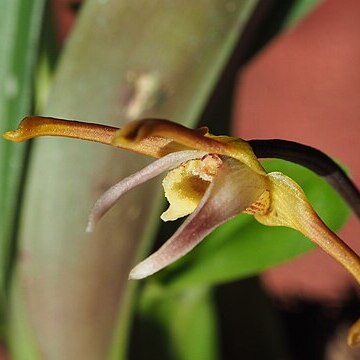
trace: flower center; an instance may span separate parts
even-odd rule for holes
[[[170,171],[163,180],[163,186],[166,197],[170,204],[169,208],[161,215],[161,219],[165,221],[171,221],[190,214],[195,210],[213,178],[217,172],[222,163],[221,158],[217,155],[213,154],[209,154],[200,159],[190,160],[181,164],[180,166]]]

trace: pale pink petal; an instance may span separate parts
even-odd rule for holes
[[[171,238],[157,251],[139,264],[132,270],[129,277],[132,279],[139,279],[144,278],[160,270],[178,259],[190,251],[212,231],[218,226],[240,213],[257,200],[266,189],[266,176],[260,175],[252,170],[247,166],[234,159],[227,158],[221,166],[218,173],[213,180],[195,211],[187,219]]]
[[[102,217],[119,199],[125,193],[135,187],[155,177],[165,171],[178,167],[182,163],[189,160],[201,158],[207,153],[195,150],[190,150],[188,151],[180,151],[169,154],[155,161],[141,170],[115,184],[102,195],[96,202],[90,214],[86,230],[88,232],[92,232],[96,224]]]

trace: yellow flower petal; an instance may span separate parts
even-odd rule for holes
[[[175,151],[188,150],[189,148],[174,142],[170,139],[166,139],[161,137],[149,137],[136,142],[126,141],[122,142],[120,141],[114,144],[113,140],[119,130],[118,128],[99,124],[91,123],[47,117],[35,116],[31,116],[23,119],[16,130],[7,132],[2,135],[5,139],[15,142],[21,142],[35,137],[44,136],[57,136],[73,138],[97,142],[109,145],[113,145],[152,157],[159,158]]]
[[[358,256],[334,233],[325,225],[316,213],[307,199],[303,191],[298,184],[288,177],[278,172],[267,174],[270,181],[271,205],[269,211],[264,215],[255,215],[256,219],[263,224],[271,226],[286,226],[299,231],[314,242],[344,266],[360,281],[360,261]]]
[[[241,139],[224,136],[215,136],[207,133],[207,128],[202,128],[194,130],[185,127],[181,125],[167,120],[159,119],[142,119],[144,120],[135,121],[128,124],[118,132],[113,141],[114,145],[118,145],[123,146],[127,143],[136,143],[152,137],[159,138],[164,138],[186,147],[185,149],[195,149],[226,156],[234,158],[244,163],[254,171],[262,175],[267,174],[254,154],[250,145],[245,141]]]
[[[3,138],[15,142],[21,142],[39,136],[61,136],[98,142],[106,144],[110,144],[115,133],[118,129],[113,127],[97,124],[87,123],[83,122],[46,117],[34,116],[29,117],[25,117],[21,122],[16,130],[7,132],[3,134]]]
[[[347,341],[348,345],[353,346],[360,344],[360,319],[351,326],[351,327],[348,334]]]
[[[250,145],[245,140],[224,136],[216,136],[209,134],[206,127],[193,130],[167,120],[157,119],[145,119],[128,123],[121,129],[105,125],[38,116],[31,116],[23,119],[16,130],[3,134],[4,139],[19,142],[40,136],[58,136],[74,138],[98,142],[119,147],[153,157],[158,158],[173,152],[193,149],[226,156],[232,157],[242,162],[258,173],[264,175],[265,171],[254,154]]]

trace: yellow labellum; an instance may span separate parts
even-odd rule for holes
[[[170,204],[169,208],[161,215],[161,219],[165,221],[175,220],[179,218],[190,214],[195,210],[199,203],[222,162],[219,157],[212,156],[208,155],[202,159],[191,160],[172,170],[167,174],[162,183],[166,197]]]

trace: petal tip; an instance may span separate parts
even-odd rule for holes
[[[347,342],[349,346],[354,347],[360,344],[360,319],[354,324],[353,324],[349,331],[347,339]]]
[[[8,140],[15,142],[18,142],[23,141],[19,139],[19,135],[20,135],[18,131],[16,129],[15,131],[11,131],[3,133],[2,135],[3,139]]]
[[[130,271],[129,275],[129,279],[136,280],[144,279],[145,278],[163,269],[164,265],[161,260],[157,254],[159,252],[155,252],[155,253],[151,255],[147,258],[138,264]]]
[[[150,269],[149,266],[143,266],[143,264],[141,262],[140,264],[136,266],[130,271],[129,276],[129,280],[139,280],[147,277],[153,273]]]

